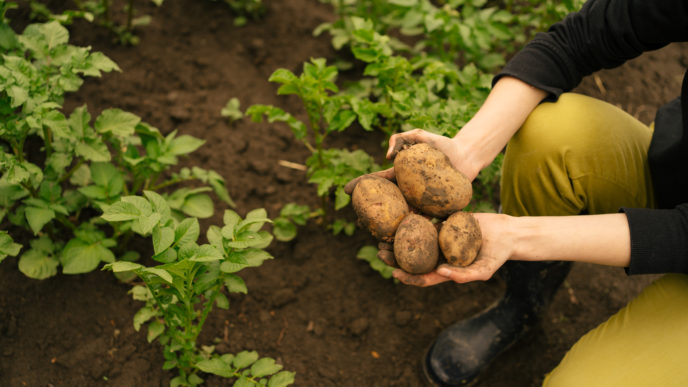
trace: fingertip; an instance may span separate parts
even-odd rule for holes
[[[393,249],[393,245],[389,243],[385,242],[379,242],[378,245],[378,249],[381,250],[391,250]]]

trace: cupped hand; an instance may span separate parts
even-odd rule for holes
[[[508,260],[513,248],[513,242],[511,238],[509,216],[500,214],[474,213],[474,216],[480,225],[482,236],[482,246],[478,255],[473,263],[465,267],[455,266],[447,264],[441,264],[432,272],[420,275],[409,274],[400,269],[394,271],[393,276],[404,284],[425,287],[449,281],[463,283],[475,281],[485,281],[491,278],[498,269]],[[380,245],[379,258],[386,262],[393,261],[393,251],[382,249],[383,245]]]

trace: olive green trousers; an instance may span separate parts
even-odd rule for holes
[[[562,215],[616,213],[620,207],[654,207],[654,200],[647,159],[652,129],[615,106],[593,98],[567,92],[555,103],[542,103],[533,112],[507,146],[501,180],[501,203],[503,212],[515,216]],[[571,348],[557,367],[545,377],[544,386],[688,386],[688,276],[679,274],[664,275],[645,289],[625,307],[585,335]]]

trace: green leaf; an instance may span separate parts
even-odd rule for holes
[[[156,320],[157,321],[153,321],[148,325],[148,329],[147,340],[150,344],[151,343],[164,332],[165,328],[164,324]]]
[[[280,68],[273,72],[273,74],[269,77],[268,81],[270,82],[283,83],[281,84],[288,83],[298,81],[298,77],[290,71],[286,69]]]
[[[133,230],[141,235],[146,236],[153,230],[153,228],[159,224],[161,218],[161,214],[157,213],[152,213],[149,215],[143,215],[139,217],[137,221],[132,228]]]
[[[100,133],[111,133],[117,136],[124,137],[134,135],[136,126],[140,122],[140,118],[132,113],[126,112],[116,108],[112,108],[103,111],[101,114],[96,120],[94,127]]]
[[[133,271],[139,269],[143,267],[142,265],[134,262],[124,261],[119,261],[106,265],[105,265],[104,269],[109,269],[116,273],[120,272]]]
[[[177,254],[176,250],[168,248],[161,253],[152,257],[155,260],[159,262],[165,263],[169,263],[174,262],[177,258]]]
[[[82,165],[77,168],[72,175],[69,180],[70,183],[74,185],[79,187],[83,187],[87,185],[91,182],[91,175],[90,168],[86,165]],[[104,194],[104,189],[103,192]]]
[[[79,192],[88,198],[98,200],[105,200],[108,196],[105,188],[100,186],[92,185],[79,188],[78,191]]]
[[[11,237],[8,233],[4,231],[0,231],[0,263],[8,256],[16,256],[20,251],[22,245],[15,243]]]
[[[227,288],[229,292],[236,293],[240,293],[247,294],[247,288],[244,280],[240,277],[236,275],[232,274],[227,274],[226,278],[224,283]]]
[[[220,270],[225,273],[235,273],[247,267],[249,265],[228,261],[223,261],[220,266]]]
[[[332,119],[329,123],[328,129],[327,127],[328,132],[332,132],[336,131],[340,132],[348,128],[353,122],[356,118],[356,113],[350,110],[340,110]]]
[[[85,138],[82,142],[77,143],[75,150],[76,154],[82,157],[87,160],[97,162],[107,162],[111,160],[111,155],[106,145],[100,138],[94,139]]]
[[[167,202],[164,197],[157,193],[153,191],[144,190],[146,191],[142,192],[149,201],[152,206],[152,212],[160,214],[161,218],[161,223],[165,223],[171,216],[171,211],[169,206]]]
[[[168,151],[172,154],[176,156],[181,155],[185,155],[193,152],[205,143],[205,141],[188,135],[184,135],[174,138],[169,146]]]
[[[46,39],[49,49],[52,49],[60,45],[68,43],[69,39],[69,31],[58,22],[52,21],[53,22],[46,23],[41,26],[41,31],[44,35]]]
[[[105,72],[110,72],[114,70],[121,71],[117,64],[101,52],[93,52],[89,55],[89,59],[92,66],[98,70]]]
[[[156,256],[168,248],[174,243],[175,237],[175,232],[172,228],[168,227],[156,226],[153,230],[152,236],[152,240],[154,249],[154,253]]]
[[[226,243],[228,247],[239,249],[243,249],[251,247],[258,248],[266,248],[272,242],[273,236],[266,231],[254,232],[242,232],[238,234],[235,240],[229,241]]]
[[[18,267],[20,271],[28,277],[41,280],[57,275],[57,268],[59,264],[58,260],[45,252],[35,249],[30,249],[19,258]]]
[[[43,118],[43,125],[51,129],[53,134],[54,138],[64,138],[71,139],[74,135],[70,132],[70,128],[66,117],[62,113],[58,111],[52,110],[45,114]]]
[[[388,279],[392,278],[393,267],[389,266],[382,261],[377,256],[378,249],[373,246],[364,246],[357,252],[357,258],[367,261],[372,269],[380,273],[383,278]]]
[[[350,201],[350,196],[344,191],[344,187],[339,185],[336,189],[335,194],[335,210],[338,210],[348,205]]]
[[[221,111],[221,116],[227,117],[232,121],[241,119],[244,116],[240,109],[240,101],[236,98],[231,98],[224,107]]]
[[[238,228],[241,229],[244,225],[251,224],[247,229],[254,232],[258,231],[262,227],[264,223],[272,221],[268,217],[267,211],[263,208],[259,208],[250,211],[246,214],[245,219]]]
[[[146,306],[138,310],[135,314],[133,318],[133,324],[135,331],[139,331],[142,325],[157,315],[157,311],[150,307]]]
[[[95,162],[90,165],[91,177],[94,183],[99,186],[104,187],[107,197],[114,197],[120,194],[124,187],[124,176],[113,164],[102,162]]]
[[[204,194],[196,194],[187,196],[181,208],[182,211],[187,215],[199,218],[207,218],[212,216],[214,212],[214,206],[212,200],[208,195]]]
[[[294,383],[295,379],[295,373],[290,371],[281,371],[270,378],[270,379],[267,385],[269,387],[284,387]]]
[[[233,377],[233,371],[232,367],[219,358],[215,357],[213,358],[199,361],[195,367],[204,372],[216,375],[227,378]]]
[[[215,300],[216,306],[221,309],[225,310],[229,309],[229,299],[222,293],[218,293]]]
[[[32,231],[36,235],[40,232],[43,226],[55,218],[55,211],[51,209],[46,208],[42,208],[32,207],[28,206],[30,207],[26,207],[25,214],[27,220]]]
[[[123,201],[119,201],[107,207],[104,211],[102,218],[110,222],[123,221],[138,219],[141,215],[141,211],[132,203]]]
[[[245,368],[249,366],[255,362],[260,357],[256,351],[242,351],[234,356],[233,363],[234,367],[241,369],[241,368]]]
[[[157,268],[145,268],[141,269],[143,272],[147,272],[155,275],[161,278],[167,282],[169,283],[173,283],[173,279],[171,274],[167,271],[163,269]]]
[[[241,219],[240,215],[233,210],[225,210],[223,217],[223,223],[227,226],[231,226],[232,228],[238,224],[241,220]]]
[[[218,226],[212,225],[207,228],[208,229],[206,233],[206,239],[207,239],[209,243],[215,246],[220,249],[223,249],[221,229]]]
[[[77,274],[86,273],[95,270],[101,262],[113,262],[115,258],[114,254],[107,248],[102,245],[100,241],[90,244],[78,238],[74,238],[69,241],[61,253],[60,260],[62,264],[64,274]]]
[[[137,210],[141,213],[141,215],[147,216],[152,214],[153,210],[150,202],[143,197],[134,195],[125,196],[121,197],[121,201],[124,202],[129,203],[135,206]]]
[[[22,87],[15,85],[7,87],[6,92],[12,101],[10,105],[11,108],[15,108],[25,103],[29,96],[29,91]]]
[[[266,376],[271,375],[281,370],[283,368],[280,364],[275,364],[275,359],[265,357],[258,360],[251,366],[251,375],[255,378],[260,378]]]
[[[356,257],[359,259],[365,260],[367,261],[371,261],[377,258],[378,249],[374,246],[367,245],[360,248],[358,252]]]
[[[197,262],[205,262],[218,261],[223,259],[222,253],[212,245],[201,245],[195,255],[191,260]]]
[[[208,182],[217,196],[224,202],[228,204],[232,208],[236,207],[228,192],[224,179],[214,171],[210,171],[209,176]]]
[[[297,226],[288,219],[283,217],[279,217],[274,220],[273,227],[273,234],[278,241],[287,242],[293,240],[297,235]]]
[[[186,218],[176,226],[174,240],[177,245],[180,246],[197,241],[200,234],[200,226],[198,220],[195,218]]]

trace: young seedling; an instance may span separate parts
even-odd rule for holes
[[[333,148],[326,148],[324,142],[329,135],[346,130],[356,119],[357,115],[351,108],[350,97],[343,95],[335,95],[339,90],[335,83],[338,73],[336,67],[326,65],[325,59],[318,58],[304,64],[302,74],[297,76],[287,69],[277,69],[268,80],[280,84],[278,95],[297,95],[303,102],[306,109],[308,120],[308,125],[280,108],[268,105],[253,105],[247,109],[246,114],[252,117],[254,122],[261,122],[265,116],[269,122],[284,122],[290,127],[295,137],[299,140],[311,151],[311,155],[306,161],[309,182],[317,184],[317,194],[322,199],[321,209],[325,217],[329,216],[329,197],[334,196],[333,206],[335,211],[347,206],[351,198],[343,191],[346,183],[359,175],[369,173],[379,168],[371,157],[362,150],[351,151]],[[333,231],[353,231],[352,227],[339,221]]]
[[[122,196],[120,200],[105,208],[102,218],[110,222],[119,222],[141,235],[152,239],[153,251],[152,259],[161,263],[153,267],[133,262],[119,261],[108,264],[103,268],[117,273],[132,272],[143,281],[143,285],[137,285],[131,291],[135,299],[146,303],[134,316],[134,327],[137,331],[146,323],[148,327],[147,340],[151,342],[157,339],[163,347],[164,360],[163,369],[177,369],[178,375],[171,382],[171,386],[194,386],[202,383],[201,372],[213,374],[236,380],[235,385],[253,385],[286,386],[294,382],[294,372],[284,371],[272,358],[260,358],[256,352],[243,351],[236,354],[216,354],[199,346],[197,341],[207,318],[214,306],[224,309],[229,309],[228,292],[248,293],[244,280],[235,273],[247,267],[257,267],[272,256],[264,250],[274,238],[267,232],[260,229],[270,221],[264,208],[251,211],[243,219],[233,210],[225,211],[223,227],[211,226],[206,233],[208,244],[199,244],[200,228],[197,218],[175,219],[165,198],[151,191],[145,191],[143,196]]]

